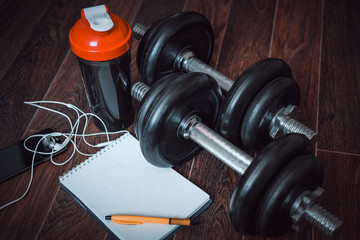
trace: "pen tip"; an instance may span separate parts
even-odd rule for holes
[[[111,220],[111,216],[109,215],[107,216],[105,216],[106,221],[107,220]]]
[[[200,225],[200,222],[199,221],[191,220],[190,221],[190,225]]]

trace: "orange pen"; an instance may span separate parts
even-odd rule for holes
[[[120,224],[129,225],[137,225],[145,223],[163,224],[176,225],[183,225],[187,226],[194,225],[200,224],[199,223],[189,219],[166,218],[154,217],[138,216],[126,215],[109,215],[105,217],[105,219],[110,220],[111,220],[116,223]]]

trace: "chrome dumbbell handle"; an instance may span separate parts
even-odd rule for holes
[[[179,133],[186,139],[190,139],[198,144],[215,156],[224,163],[240,174],[243,175],[253,160],[253,158],[219,135],[201,122],[199,117],[195,115],[191,115],[184,119],[179,126]],[[339,229],[342,224],[342,222],[318,204],[313,201],[313,197],[309,200],[308,194],[302,194],[293,204],[292,209],[294,209],[290,216],[294,219],[304,219],[319,229],[327,235],[331,236]],[[150,87],[141,82],[136,82],[131,89],[131,94],[136,100],[141,101],[150,88]]]
[[[245,171],[250,164],[253,158],[219,135],[213,131],[211,129],[201,122],[199,117],[195,115],[192,115],[182,121],[179,127],[179,133],[186,139],[190,139],[192,140],[207,150],[227,165],[240,174],[243,175]],[[141,82],[137,82],[131,89],[131,94],[136,100],[141,101],[144,96],[149,89],[147,85]]]
[[[179,70],[184,70],[188,72],[202,72],[207,74],[211,76],[216,80],[223,91],[228,92],[233,85],[234,81],[221,73],[200,60],[190,51],[186,51],[182,56],[178,56],[177,67]],[[142,24],[136,23],[133,28],[133,35],[135,39],[139,40],[143,37],[146,32],[148,28]]]
[[[193,115],[188,118],[183,120],[180,127],[180,132],[183,137],[187,139],[190,139],[198,144],[211,153],[220,160],[241,175],[243,175],[248,167],[252,163],[253,158],[219,135],[202,123],[200,117]]]
[[[177,57],[177,65],[176,67],[180,70],[184,70],[188,72],[200,72],[205,73],[213,77],[218,83],[221,88],[224,92],[228,92],[233,85],[234,81],[210,66],[203,62],[194,55],[191,51],[187,51],[182,55]],[[300,122],[290,116],[283,117],[279,117],[280,115],[276,113],[278,125],[276,127],[276,131],[271,125],[269,131],[269,135],[274,139],[280,134],[274,134],[274,132],[278,133],[280,131],[285,134],[290,133],[299,133],[305,135],[314,145],[317,139],[317,133],[306,126]],[[143,37],[146,32],[148,28],[142,24],[136,23],[133,28],[133,35],[135,39],[139,40]]]
[[[220,87],[223,91],[228,92],[232,86],[234,82],[234,81],[226,76],[220,72],[211,67],[199,59],[195,57],[193,53],[191,52],[186,52],[182,57],[180,61],[180,63],[178,67],[179,69],[184,70],[188,72],[200,72],[205,73],[209,75],[215,79],[218,83]]]

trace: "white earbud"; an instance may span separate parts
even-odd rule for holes
[[[62,165],[67,163],[73,156],[76,152],[82,155],[89,156],[93,154],[82,153],[77,147],[77,137],[81,137],[86,145],[93,147],[104,147],[114,142],[110,140],[109,135],[122,133],[129,132],[125,130],[114,132],[108,132],[105,123],[96,115],[92,113],[86,113],[72,104],[55,101],[34,101],[32,102],[24,102],[27,104],[61,115],[66,118],[70,126],[71,131],[68,133],[53,132],[45,135],[42,141],[44,145],[53,150],[53,152],[61,150],[67,146],[68,142],[72,144],[74,148],[73,152],[69,158],[65,161],[61,163],[57,163],[53,161],[51,156],[51,162],[56,165]],[[89,122],[89,117],[94,117],[98,119],[102,124],[106,132],[87,134],[85,132]],[[69,116],[64,113],[58,111],[53,109],[39,104],[56,104],[65,106],[70,109],[71,109],[76,113],[77,117],[75,122],[72,121]],[[89,143],[86,139],[86,137],[106,134],[107,141],[102,143],[94,144]],[[61,143],[56,142],[52,137],[60,137],[60,136],[66,139]],[[80,122],[83,118],[85,122],[83,128],[84,129],[79,129],[80,125]],[[24,146],[27,150],[34,152],[34,150],[27,148],[25,143]]]
[[[94,146],[99,147],[104,147],[109,145],[114,142],[116,141],[109,141],[107,142],[103,142],[96,145]]]
[[[63,165],[70,161],[76,152],[82,155],[89,156],[93,154],[84,153],[80,151],[77,147],[77,137],[82,137],[84,143],[91,147],[104,147],[114,142],[115,141],[110,141],[109,134],[116,134],[128,132],[129,131],[125,130],[114,132],[108,132],[105,123],[96,115],[92,113],[85,113],[81,110],[75,106],[71,104],[54,101],[34,101],[32,102],[24,102],[26,104],[40,108],[60,115],[66,118],[69,124],[71,129],[70,133],[65,133],[55,132],[43,135],[32,135],[25,139],[24,144],[24,148],[29,151],[34,153],[33,156],[31,170],[31,177],[26,190],[22,196],[2,206],[0,206],[0,210],[22,199],[27,193],[30,187],[33,178],[34,164],[34,160],[37,153],[41,154],[50,155],[50,161],[55,165]],[[69,158],[63,162],[59,163],[53,161],[52,156],[54,152],[59,151],[66,147],[69,142],[73,145],[73,149],[71,154]],[[88,125],[90,116],[98,119],[103,125],[105,132],[88,134],[85,134],[85,131]],[[77,118],[74,124],[69,116],[64,113],[58,111],[41,105],[39,104],[45,104],[56,104],[65,106],[75,111]],[[105,134],[108,141],[94,145],[87,142],[85,137],[92,136],[101,135]],[[36,146],[35,149],[29,149],[26,143],[29,139],[36,137],[41,137]],[[52,151],[41,152],[37,151],[40,144],[42,144]],[[80,130],[80,121],[83,117],[85,121],[82,131],[82,134],[79,134]],[[61,143],[55,141],[54,137],[61,137],[66,139]]]
[[[56,143],[54,144],[53,145],[53,150],[55,151],[59,151],[63,149],[66,145],[54,142]]]
[[[59,143],[55,141],[54,136],[61,136],[61,134],[57,133],[51,133],[43,137],[42,142],[43,145],[48,148],[54,151],[59,151],[63,149],[66,145],[65,140],[63,143]]]

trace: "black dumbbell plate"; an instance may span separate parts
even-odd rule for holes
[[[252,162],[241,178],[231,198],[230,207],[229,206],[231,220],[234,227],[237,231],[243,234],[256,234],[255,216],[259,205],[259,201],[267,189],[268,185],[287,164],[299,156],[307,154],[313,154],[314,152],[311,142],[303,135],[299,134],[287,134],[289,135],[284,135],[273,141],[262,150]]]
[[[300,88],[294,79],[287,77],[281,77],[270,82],[260,91],[250,104],[243,119],[241,126],[241,138],[244,145],[248,148],[258,150],[262,148],[272,140],[269,134],[269,126],[272,119],[278,110],[290,104],[297,106],[300,100]]]
[[[162,95],[163,90],[167,88],[167,84],[163,84],[164,81],[171,81],[183,75],[183,74],[179,72],[177,73],[170,74],[164,77],[154,84],[145,95],[141,102],[141,106],[138,113],[135,116],[134,124],[134,128],[136,136],[140,139],[141,137],[143,126],[143,120],[148,118],[148,115],[151,114],[153,107],[156,106],[157,101],[159,100],[158,96]]]
[[[280,59],[268,58],[255,63],[242,73],[240,77],[236,80],[226,96],[220,111],[220,117],[216,128],[219,130],[220,134],[231,142],[236,145],[242,145],[241,137],[240,133],[244,115],[250,103],[264,86],[271,81],[280,77],[292,77],[292,73],[290,68],[287,63]]]
[[[257,228],[259,233],[264,236],[271,237],[278,236],[290,230],[291,230],[292,222],[290,215],[291,206],[297,197],[303,192],[308,190],[312,191],[321,186],[323,180],[324,172],[323,165],[319,159],[312,155],[303,155],[286,165],[271,183],[266,192],[261,198],[259,209],[257,216]]]
[[[190,73],[186,74],[180,73],[174,73],[177,77],[166,76],[167,80],[155,85],[161,89],[160,94],[156,96],[146,96],[154,103],[146,105],[146,109],[141,109],[142,113],[138,117],[139,124],[137,126],[137,130],[141,148],[144,156],[148,161],[154,165],[162,167],[170,167],[174,165],[180,164],[192,157],[201,148],[191,140],[185,139],[179,136],[178,129],[181,121],[191,113],[200,117],[203,123],[210,127],[214,126],[221,102],[221,92],[217,82],[207,75],[199,73]]]
[[[137,66],[145,81],[149,85],[151,85],[166,74],[170,73],[176,70],[175,61],[179,53],[183,53],[187,50],[192,51],[196,57],[206,63],[209,61],[213,51],[214,43],[214,35],[212,27],[208,20],[201,14],[193,12],[181,12],[161,19],[151,25],[140,42],[137,54]]]

